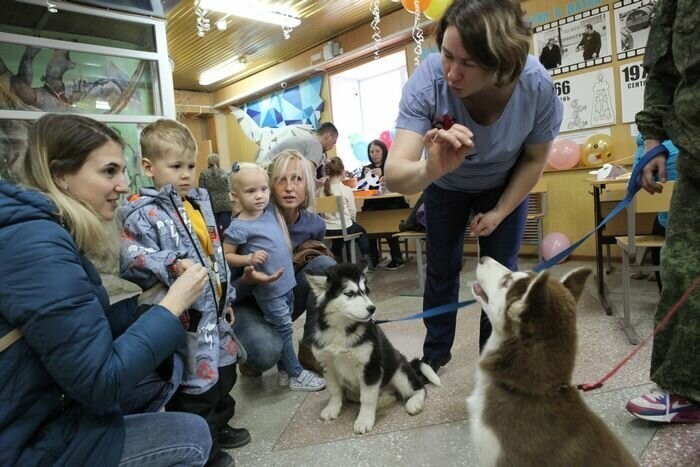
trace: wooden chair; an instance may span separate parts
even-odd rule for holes
[[[631,344],[635,345],[639,343],[640,339],[630,322],[630,295],[631,271],[649,272],[658,271],[660,266],[650,265],[645,266],[641,265],[630,264],[630,255],[635,254],[637,248],[662,248],[666,237],[658,235],[636,235],[636,214],[643,213],[655,213],[668,211],[675,182],[666,182],[662,194],[652,195],[643,190],[639,191],[626,209],[627,213],[627,236],[615,236],[616,243],[622,249],[623,313],[622,326],[628,340]]]
[[[315,202],[317,214],[338,214],[340,221],[342,235],[331,236],[327,236],[323,239],[329,241],[341,239],[345,242],[350,242],[350,249],[351,257],[350,262],[357,263],[355,243],[355,239],[361,236],[361,233],[348,234],[347,230],[347,226],[345,222],[345,214],[344,199],[340,194],[333,196],[324,196],[316,198]],[[344,262],[347,262],[347,252],[344,244],[342,252]]]

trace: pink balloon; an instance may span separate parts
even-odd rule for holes
[[[548,162],[551,167],[557,170],[562,170],[574,168],[579,162],[580,158],[580,148],[578,144],[571,140],[558,140],[553,143],[553,145],[548,157]]]
[[[381,132],[378,139],[383,142],[384,142],[387,147],[389,150],[391,146],[393,141],[391,136],[391,132],[388,130],[384,130],[386,131]]]
[[[562,251],[569,247],[571,243],[567,236],[559,232],[552,232],[544,237],[541,248],[542,248],[542,255],[545,260],[548,260],[555,256]],[[563,258],[560,262],[561,263],[567,258]]]

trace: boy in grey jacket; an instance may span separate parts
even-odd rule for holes
[[[147,290],[159,282],[168,288],[190,262],[197,262],[206,267],[209,273],[209,283],[200,297],[180,318],[187,332],[186,349],[182,350],[185,366],[183,381],[176,394],[166,406],[167,410],[197,413],[207,420],[212,436],[211,464],[232,465],[233,459],[220,448],[238,448],[250,442],[248,430],[233,428],[227,424],[235,410],[235,401],[229,394],[236,381],[236,363],[240,350],[232,337],[233,314],[231,303],[235,295],[234,289],[229,287],[229,271],[225,262],[210,199],[206,190],[193,187],[196,147],[196,142],[187,127],[173,120],[159,120],[145,127],[141,135],[142,165],[144,173],[152,178],[155,188],[143,188],[138,195],[132,196],[122,211],[123,227],[121,255],[121,276]]]

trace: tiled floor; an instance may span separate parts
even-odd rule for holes
[[[322,422],[318,416],[328,397],[327,391],[311,394],[295,392],[277,387],[274,368],[258,378],[240,377],[233,392],[238,404],[233,425],[249,428],[253,441],[246,447],[230,451],[239,466],[298,465],[339,466],[384,465],[477,465],[470,439],[465,400],[474,386],[474,373],[477,356],[477,306],[471,306],[460,311],[452,362],[440,371],[443,387],[430,387],[423,412],[415,416],[408,415],[400,404],[379,411],[374,431],[364,436],[354,435],[352,427],[359,406],[347,405],[337,421]],[[623,409],[627,400],[653,387],[648,377],[650,347],[646,347],[601,389],[586,394],[585,399],[592,409],[599,414],[644,466],[700,466],[700,425],[658,425],[634,419]],[[597,301],[593,278],[590,278],[578,308],[579,354],[573,380],[577,383],[594,381],[604,374],[631,349],[618,325],[617,317],[606,317]],[[378,270],[369,281],[379,318],[393,318],[420,311],[422,298],[398,296],[399,291],[414,288],[416,284],[415,262],[408,262],[404,268],[394,271]],[[640,335],[645,336],[651,331],[655,301],[659,298],[655,283],[633,280],[633,321]],[[420,356],[425,331],[421,320],[386,324],[384,330],[395,345],[409,358]],[[606,278],[610,290],[609,297],[617,313],[621,311],[621,282],[619,267]],[[475,261],[467,258],[462,276],[461,300],[471,298],[467,283],[473,280]],[[570,261],[554,268],[553,273],[560,276],[569,269],[583,265],[593,267],[592,263]],[[524,260],[520,267],[525,269],[533,265],[534,261]],[[294,331],[300,333],[302,323],[296,322]]]

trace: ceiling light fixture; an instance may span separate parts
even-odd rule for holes
[[[223,62],[210,69],[205,71],[200,75],[199,82],[200,85],[205,86],[217,82],[234,75],[246,68],[246,61],[244,57],[234,57],[234,58]]]
[[[220,31],[224,31],[228,28],[227,20],[229,16],[230,15],[227,15],[215,22],[215,24],[216,28]]]
[[[229,0],[199,0],[199,6],[205,10],[216,11],[236,16],[291,28],[299,26],[301,22],[299,18],[295,17],[292,11],[286,11],[279,7],[263,4],[256,1],[248,0],[240,0],[233,2]]]

